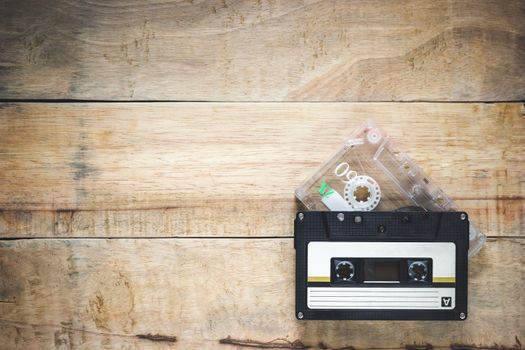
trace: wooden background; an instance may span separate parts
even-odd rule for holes
[[[525,141],[525,1],[515,1],[252,1],[67,1],[5,0],[0,2],[0,349],[225,349],[268,348],[292,349],[519,350],[525,337],[524,243]],[[368,118],[374,119],[446,190],[489,238],[486,247],[469,262],[469,319],[464,322],[417,322],[297,321],[294,316],[294,259],[292,219],[298,206],[292,191],[326,159],[355,125]]]

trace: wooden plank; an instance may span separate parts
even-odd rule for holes
[[[477,1],[475,5],[458,0],[421,1],[411,0],[401,2],[383,1],[262,1],[258,0],[168,1],[130,3],[126,1],[99,2],[72,0],[52,4],[36,0],[3,1],[0,5],[0,99],[58,99],[256,101],[417,101],[425,100],[470,101],[525,100],[525,21],[525,8],[521,0],[501,2],[494,0]]]
[[[274,339],[283,339],[281,343],[295,344],[300,349],[311,347],[315,348],[400,349],[416,344],[422,349],[447,348],[456,343],[479,345],[484,349],[497,343],[509,349],[525,336],[522,318],[525,308],[523,282],[525,267],[523,252],[524,239],[492,238],[479,255],[470,260],[469,303],[468,321],[462,322],[358,322],[348,321],[298,322],[294,316],[294,252],[292,239],[119,239],[115,240],[89,239],[60,240],[56,239],[0,241],[0,325],[1,349],[80,348],[152,348],[217,349],[222,338],[224,343],[245,343],[259,347]],[[224,349],[244,348],[243,346],[233,347],[224,345]]]
[[[6,103],[0,107],[0,233],[5,237],[44,236],[264,236],[290,236],[292,219],[297,208],[293,190],[334,151],[353,127],[372,116],[469,214],[488,235],[523,235],[524,190],[523,186],[525,129],[523,104],[336,103],[272,104],[201,103],[77,104]]]

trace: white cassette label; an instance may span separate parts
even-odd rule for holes
[[[307,287],[307,306],[311,309],[455,309],[455,288],[387,288],[373,287],[369,288],[363,287],[354,288],[336,287]]]
[[[455,288],[449,284],[455,284],[455,261],[456,245],[451,242],[310,242],[308,245],[307,280],[310,284],[307,289],[307,306],[311,309],[455,309]],[[432,285],[424,286],[397,286],[393,287],[379,286],[373,286],[374,280],[369,280],[357,286],[327,286],[331,279],[331,259],[339,257],[364,258],[370,259],[407,258],[432,258],[433,266]],[[317,287],[314,283],[326,283]],[[445,282],[449,285],[438,285]]]

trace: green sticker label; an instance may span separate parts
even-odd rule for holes
[[[335,192],[329,185],[324,182],[326,181],[322,181],[321,185],[319,189],[319,193],[325,198],[327,198],[332,194]]]

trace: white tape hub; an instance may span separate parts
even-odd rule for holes
[[[359,175],[350,180],[345,187],[344,192],[344,198],[353,209],[355,211],[370,211],[376,208],[381,198],[381,191],[378,183],[371,177],[364,175]]]

